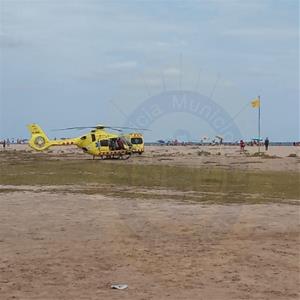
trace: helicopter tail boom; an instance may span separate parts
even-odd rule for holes
[[[27,126],[30,133],[31,133],[31,137],[29,141],[29,146],[38,151],[42,151],[47,149],[52,146],[63,146],[73,144],[77,144],[77,140],[76,139],[56,140],[50,140],[45,133],[38,124],[30,124]]]

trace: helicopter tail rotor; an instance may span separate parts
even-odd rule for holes
[[[50,147],[51,145],[51,143],[49,139],[39,125],[35,124],[29,124],[27,127],[31,134],[31,137],[29,141],[29,145],[34,149],[38,151],[42,151]]]

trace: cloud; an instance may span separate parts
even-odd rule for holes
[[[154,43],[155,46],[162,47],[169,47],[173,45],[169,42],[163,41],[158,41]]]
[[[106,65],[102,66],[103,67],[99,66],[98,67],[94,66],[90,69],[84,72],[81,70],[80,74],[74,77],[85,80],[97,80],[95,81],[107,79],[108,77],[112,77],[116,78],[119,74],[121,77],[123,73],[127,71],[129,72],[133,72],[138,66],[138,61],[129,60],[127,61],[116,61]]]
[[[3,34],[0,33],[0,48],[14,48],[22,46],[24,44],[22,40],[14,38],[10,36]]]
[[[243,37],[247,38],[251,37],[273,39],[296,39],[300,36],[298,30],[294,29],[286,28],[287,29],[277,28],[263,28],[259,27],[261,28],[240,28],[230,29],[223,32],[223,35],[235,37]]]
[[[163,71],[164,75],[171,76],[179,76],[181,72],[180,71],[178,68],[175,68],[174,67],[166,69]]]
[[[163,83],[162,84],[162,80],[160,77],[146,76],[140,76],[139,78],[135,78],[131,79],[126,83],[130,85],[130,86],[137,87],[145,89],[154,88],[161,88]]]
[[[264,8],[269,5],[269,4],[268,0],[263,0],[265,1],[259,0],[253,0],[249,1],[239,0],[203,0],[199,0],[197,1],[201,4],[212,5],[216,5],[220,8],[222,9],[233,10],[233,9],[238,10],[245,10],[249,11],[249,9],[251,10],[255,10]]]
[[[188,46],[188,42],[185,40],[181,38],[181,39],[174,37],[170,38],[172,39],[168,39],[168,41],[164,40],[165,41],[161,40],[153,42],[153,46],[156,47],[164,48],[179,47],[184,47]]]
[[[111,70],[122,70],[133,69],[137,67],[138,65],[139,64],[135,61],[123,61],[121,62],[115,62],[108,65],[107,68]]]

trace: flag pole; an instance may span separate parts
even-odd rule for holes
[[[260,96],[258,96],[259,103],[258,112],[258,147],[259,147],[258,151],[260,154],[260,147],[261,131],[261,103]]]

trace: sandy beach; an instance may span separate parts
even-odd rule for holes
[[[135,156],[125,161],[118,160],[108,161],[95,160],[75,148],[54,148],[45,153],[34,152],[25,145],[15,145],[0,153],[1,172],[0,191],[0,289],[1,299],[37,299],[41,300],[68,299],[218,299],[222,300],[243,299],[299,299],[299,250],[300,244],[299,193],[290,189],[296,185],[299,174],[299,147],[272,147],[266,156],[259,157],[253,156],[257,149],[248,147],[249,153],[240,153],[239,147],[150,146],[142,156]],[[148,174],[154,178],[162,178],[160,187],[148,180],[140,182],[135,179],[123,182],[116,178],[119,172],[133,176],[127,170]],[[175,173],[183,168],[185,172],[196,169],[198,173],[192,173],[198,181],[191,185],[195,191],[171,184],[186,173]],[[265,175],[275,181],[260,183],[259,189],[255,189],[252,177]],[[276,176],[293,184],[285,190],[276,187]],[[124,290],[111,290],[111,284],[127,284],[128,288]],[[165,182],[163,177],[168,175],[170,166],[177,176]],[[224,171],[224,178],[214,182],[213,169],[218,174]],[[113,177],[102,183],[102,168]],[[239,176],[249,172],[249,177],[238,183]],[[222,192],[218,187],[221,183],[231,185]],[[254,190],[249,190],[245,184],[253,184]],[[231,174],[234,178],[233,183],[227,178]],[[298,157],[288,157],[295,153]]]
[[[129,160],[124,163],[131,164],[156,164],[177,165],[197,167],[205,168],[210,167],[215,167],[237,169],[245,169],[263,171],[287,171],[298,172],[300,160],[300,146],[271,146],[267,152],[262,145],[261,149],[262,155],[260,158],[255,155],[258,151],[258,147],[254,146],[248,146],[245,153],[241,153],[238,146],[145,146],[145,153],[141,156],[135,155]],[[83,153],[83,151],[75,146],[53,147],[43,152],[37,152],[24,144],[14,144],[6,148],[6,151],[26,151],[34,155],[47,154],[48,157],[52,157],[56,159],[91,159],[90,155]]]

